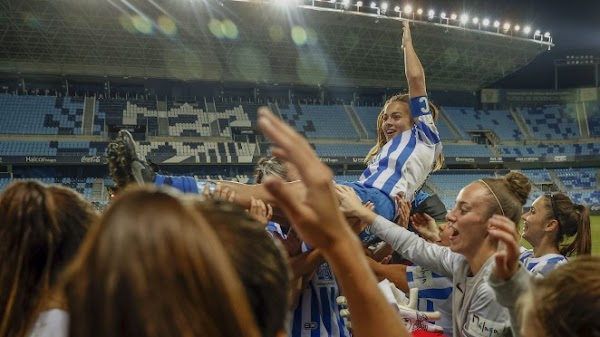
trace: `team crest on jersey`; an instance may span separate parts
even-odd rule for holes
[[[333,274],[328,264],[324,263],[317,268],[316,274],[319,281],[333,281],[334,279]]]

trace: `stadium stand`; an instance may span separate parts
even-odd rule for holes
[[[344,107],[340,105],[328,106],[294,104],[296,105],[280,105],[279,110],[282,118],[299,132],[309,138],[359,139],[359,135],[354,128],[344,110]]]
[[[580,137],[579,129],[577,125],[575,108],[573,104],[561,105],[521,108],[520,110],[526,123],[532,132],[535,139],[544,140],[576,139]]]
[[[66,97],[36,96],[21,96],[6,94],[0,94],[0,134],[33,134],[56,135],[80,135],[82,122],[83,108],[83,99]]]
[[[578,190],[593,189],[597,188],[596,175],[596,169],[584,169],[572,168],[570,169],[555,169],[554,171],[560,179],[565,186],[569,189]]]
[[[590,137],[596,137],[594,138],[600,137],[600,104],[597,102],[585,102],[586,115],[588,116],[588,124]]]
[[[600,143],[596,142],[592,143],[562,144],[545,144],[531,145],[509,146],[501,145],[496,147],[502,156],[511,157],[551,156],[560,155],[569,155],[573,156],[578,155],[596,155],[600,153]]]
[[[197,162],[207,164],[251,164],[266,146],[259,150],[259,143],[245,142],[233,142],[230,125],[234,121],[245,121],[249,124],[257,118],[256,112],[260,104],[186,100],[166,100],[161,112],[157,100],[96,99],[93,128],[94,141],[81,139],[84,99],[80,98],[0,94],[0,134],[13,137],[0,142],[0,156],[46,156],[53,157],[104,156],[107,144],[105,131],[107,124],[134,124],[147,126],[147,137],[159,136],[159,119],[166,120],[164,137],[172,137],[173,141],[155,141],[151,139],[140,143],[140,153],[159,163],[173,164]],[[448,141],[444,145],[445,156],[494,157],[542,157],[596,155],[600,154],[600,142],[592,141],[562,143],[564,139],[577,139],[579,135],[572,107],[566,105],[518,109],[516,113],[521,113],[534,139],[527,140],[528,145],[514,145],[525,140],[510,111],[498,110],[481,110],[463,107],[444,107],[445,117],[438,120],[438,128],[442,139]],[[364,157],[374,144],[376,119],[381,107],[351,107],[367,130],[368,141],[357,143],[358,133],[352,124],[343,105],[278,104],[281,117],[310,139],[318,139],[311,144],[320,157]],[[598,169],[523,169],[535,185],[529,204],[550,188],[565,190],[576,202],[598,204],[600,200],[597,181]],[[465,184],[481,177],[494,175],[489,171],[444,171],[431,175],[428,184],[440,197],[449,209],[454,206],[456,195]],[[47,183],[56,183],[75,188],[91,200],[95,200],[92,190],[94,178],[80,177],[61,177],[57,178],[40,178]],[[584,104],[591,138],[600,136],[600,107],[596,102]],[[202,178],[224,179],[252,183],[250,165],[238,173],[196,174]],[[468,131],[492,130],[500,143],[494,147],[471,142]],[[75,135],[72,140],[46,140],[19,138],[19,135]],[[360,176],[337,172],[336,179],[354,181]],[[226,141],[201,141],[201,137],[218,137],[231,139]],[[197,137],[199,141],[187,142],[175,141],[180,137]],[[0,180],[0,191],[11,180],[3,176]],[[318,138],[329,139],[321,143]]]
[[[489,131],[494,132],[497,137],[504,141],[517,140],[524,140],[523,136],[510,112],[503,110],[478,110],[468,107],[444,107],[444,111],[464,133],[471,131]]]
[[[381,107],[359,106],[354,106],[353,109],[357,114],[361,122],[364,126],[367,132],[368,137],[371,139],[377,139],[377,118],[381,110]]]
[[[373,146],[372,144],[332,144],[321,144],[317,143],[313,145],[315,150],[319,156],[334,157],[338,156],[345,157],[364,157],[369,151]]]
[[[14,156],[105,156],[107,143],[106,142],[72,141],[4,141],[0,143],[0,151],[1,155]]]
[[[478,144],[472,145],[463,145],[447,144],[443,144],[443,152],[445,156],[463,156],[467,155],[473,157],[487,157],[494,156],[493,152],[485,145]]]

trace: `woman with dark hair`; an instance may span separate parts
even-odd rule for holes
[[[522,252],[519,259],[524,264],[525,268],[535,274],[544,275],[560,264],[565,263],[569,256],[591,255],[591,247],[590,211],[588,207],[576,204],[564,193],[553,193],[538,197],[533,203],[529,211],[522,216],[524,222],[522,238],[531,244],[533,248]]]
[[[64,295],[57,284],[59,275],[65,266],[74,256],[90,225],[98,217],[94,207],[75,191],[61,186],[48,186],[36,181],[19,181],[9,186],[0,196],[0,265],[0,336],[20,337],[25,336],[67,336],[68,315]]]
[[[582,205],[578,205],[572,202],[569,197],[561,193],[540,196],[535,200],[530,211],[522,217],[525,221],[523,237],[533,245],[533,250],[526,251],[521,253],[520,238],[515,223],[506,219],[495,224],[491,228],[490,235],[504,242],[506,247],[505,251],[497,254],[496,263],[488,280],[494,291],[499,302],[509,309],[514,333],[517,337],[521,331],[519,323],[519,297],[525,293],[533,279],[542,279],[548,275],[553,275],[553,269],[570,270],[572,262],[567,262],[566,256],[571,256],[575,253],[578,257],[575,261],[591,253],[591,240],[589,207]],[[533,297],[550,296],[553,305],[560,303],[569,303],[545,292],[552,287],[548,286],[544,291],[533,291]],[[576,286],[562,281],[564,286],[556,289],[561,295],[567,288]],[[562,244],[564,237],[575,236],[574,240],[568,244]],[[541,281],[535,285],[551,285],[553,281]],[[577,334],[559,334],[555,336],[577,336]],[[584,279],[573,276],[572,280],[578,282]],[[598,301],[598,297],[589,297],[590,302]],[[569,322],[555,317],[560,315],[549,315],[562,322]],[[556,329],[546,330],[542,331],[565,331],[569,330]],[[562,263],[570,267],[562,269]],[[581,273],[591,273],[593,270],[586,271]],[[599,295],[597,291],[591,291]],[[581,305],[575,303],[569,305]],[[538,309],[532,309],[534,313]]]
[[[146,186],[123,191],[119,194],[98,223],[90,232],[82,246],[80,253],[65,274],[65,291],[71,313],[70,328],[71,335],[82,337],[101,337],[138,336],[142,337],[195,336],[227,337],[240,336],[256,337],[260,335],[245,292],[238,276],[223,246],[212,228],[196,209],[192,203],[181,198],[177,192]]]

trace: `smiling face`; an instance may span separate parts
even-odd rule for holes
[[[459,253],[469,258],[475,255],[483,244],[488,235],[487,227],[488,213],[488,204],[489,192],[485,186],[479,183],[471,183],[461,190],[458,195],[456,201],[456,206],[447,214],[446,218],[449,222],[447,225],[450,229],[451,234],[449,238],[450,242],[450,247],[453,252]]]
[[[541,241],[545,234],[550,229],[549,226],[552,215],[548,211],[547,202],[547,197],[539,196],[532,204],[532,206],[528,212],[523,214],[522,218],[524,222],[523,227],[523,232],[522,237],[533,246],[535,246]]]
[[[396,136],[407,130],[411,129],[412,125],[412,120],[409,107],[406,102],[394,101],[386,105],[386,106],[382,116],[382,123],[381,128],[385,136],[387,143]]]

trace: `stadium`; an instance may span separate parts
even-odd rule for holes
[[[385,337],[596,336],[600,330],[600,121],[600,34],[586,36],[588,23],[598,30],[596,12],[577,3],[553,7],[552,0],[293,0],[1,0],[0,5],[0,283],[0,336],[160,337],[169,336],[252,337]]]
[[[320,157],[340,179],[356,180],[364,168],[363,159],[376,141],[376,118],[386,97],[406,90],[401,47],[401,19],[414,23],[413,39],[426,71],[429,97],[442,108],[438,125],[446,159],[445,168],[429,177],[424,189],[439,195],[449,210],[460,187],[477,178],[520,170],[536,184],[530,201],[547,191],[564,191],[576,202],[589,205],[596,214],[600,211],[600,106],[597,87],[551,90],[496,89],[490,86],[554,47],[551,35],[529,27],[419,8],[353,1],[131,1],[129,6],[119,2],[87,0],[35,1],[11,0],[0,3],[0,73],[0,191],[14,180],[31,179],[73,187],[99,206],[109,202],[111,181],[106,170],[106,146],[120,128],[128,129],[140,143],[141,152],[164,172],[252,183],[253,164],[269,153],[269,141],[256,130],[257,108],[264,104],[308,139]],[[598,63],[592,56],[574,56],[564,64]]]

